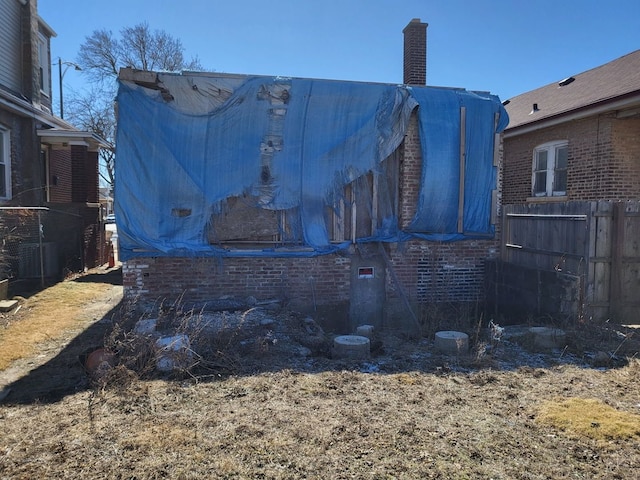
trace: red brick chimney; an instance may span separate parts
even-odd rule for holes
[[[429,24],[421,22],[419,18],[413,18],[403,30],[404,38],[404,68],[403,83],[410,85],[426,85],[426,69],[427,47],[427,36],[426,31]]]

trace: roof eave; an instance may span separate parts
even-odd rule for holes
[[[61,128],[74,128],[70,124],[59,118],[35,106],[30,102],[0,88],[0,107],[24,117],[32,118],[46,125]]]
[[[640,89],[627,94],[598,102],[537,120],[521,124],[517,126],[505,129],[504,138],[508,138],[528,133],[567,122],[622,109],[628,108],[635,105],[640,104]]]
[[[110,148],[111,144],[94,133],[84,131],[60,129],[39,129],[37,134],[41,139],[44,142],[55,145],[66,144],[86,145],[91,150],[97,150],[100,148]]]

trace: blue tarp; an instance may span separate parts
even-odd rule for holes
[[[329,253],[346,246],[331,244],[325,214],[327,206],[333,206],[347,184],[372,171],[377,171],[380,165],[402,142],[411,112],[419,105],[420,136],[424,159],[418,211],[407,232],[399,232],[396,217],[384,219],[385,227],[366,241],[399,241],[409,237],[443,240],[453,240],[494,233],[490,221],[491,190],[495,188],[496,173],[493,166],[494,116],[499,113],[498,131],[505,128],[508,118],[497,97],[460,90],[276,77],[211,77],[165,74],[161,76],[173,99],[167,100],[166,92],[123,81],[119,84],[116,154],[116,209],[121,259],[139,256],[305,256]],[[212,216],[221,212],[228,198],[244,196],[258,199],[260,209],[297,211],[306,250],[292,251],[265,250],[246,252],[225,249],[209,243]],[[463,234],[457,232],[459,176],[460,107],[466,108],[466,169]]]

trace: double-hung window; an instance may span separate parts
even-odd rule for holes
[[[535,148],[533,161],[532,192],[533,196],[565,196],[567,189],[567,165],[568,145],[566,141],[553,142],[546,143]]]
[[[9,136],[9,130],[5,129],[0,126],[0,200],[9,200],[11,197],[11,170]]]

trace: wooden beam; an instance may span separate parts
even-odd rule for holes
[[[460,111],[460,150],[459,159],[460,165],[459,188],[458,210],[457,231],[459,233],[464,233],[464,205],[465,197],[464,199],[465,181],[466,159],[466,108],[461,106]]]
[[[612,231],[611,256],[610,293],[610,302],[611,308],[610,315],[615,316],[620,315],[622,296],[622,281],[623,267],[622,263],[624,251],[625,231],[625,204],[622,202],[617,202],[613,204],[613,220]]]

